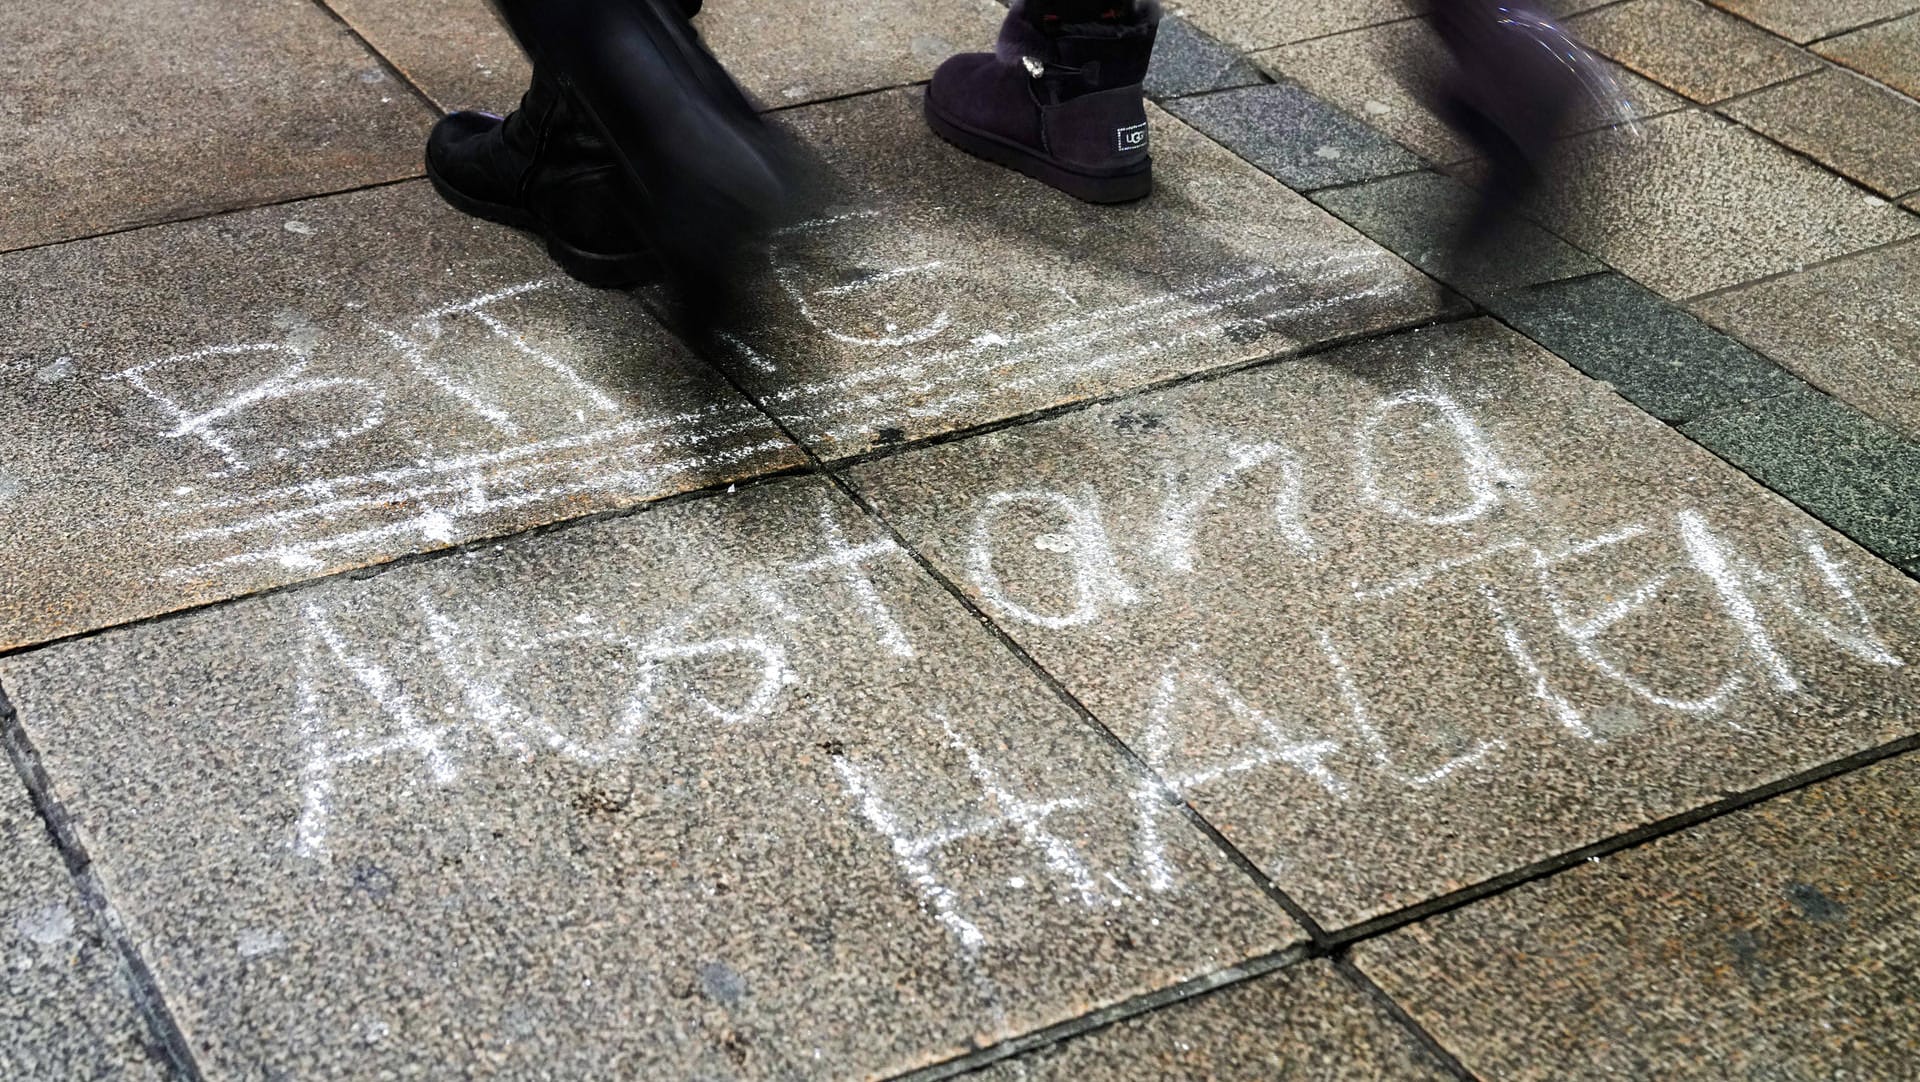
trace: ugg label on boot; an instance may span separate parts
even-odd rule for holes
[[[1122,152],[1144,150],[1148,144],[1148,124],[1144,122],[1136,125],[1116,129],[1117,151]]]

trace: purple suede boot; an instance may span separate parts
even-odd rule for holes
[[[925,114],[934,133],[968,153],[1017,170],[1089,203],[1119,203],[1144,198],[1153,188],[1143,85],[1159,21],[1158,4],[1144,0],[1131,15],[1116,20],[1042,27],[1030,20],[1026,0],[1015,0],[993,53],[960,54],[946,60],[935,73],[925,96]],[[1115,0],[1116,7],[1125,7],[1130,0]]]

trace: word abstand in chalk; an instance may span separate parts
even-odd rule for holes
[[[715,736],[774,717],[787,688],[799,682],[807,644],[794,637],[805,622],[793,599],[796,591],[813,600],[829,593],[848,602],[856,617],[845,626],[866,628],[875,654],[911,660],[918,652],[872,578],[874,569],[891,560],[911,569],[906,553],[884,536],[854,545],[828,506],[818,514],[822,552],[765,574],[743,574],[715,584],[710,598],[638,635],[618,629],[608,614],[588,608],[537,625],[521,608],[474,604],[461,614],[424,592],[415,602],[420,634],[396,636],[390,624],[358,632],[324,602],[304,603],[295,622],[305,646],[293,712],[305,759],[299,773],[302,810],[291,843],[296,853],[314,858],[328,852],[342,790],[359,771],[396,760],[432,786],[457,782],[466,761],[487,754],[525,760],[544,753],[590,767],[644,757],[649,734],[663,727],[715,726]],[[546,688],[533,673],[572,671],[558,661],[581,655],[615,658],[624,677],[599,686]],[[717,623],[735,630],[699,634],[691,628]]]

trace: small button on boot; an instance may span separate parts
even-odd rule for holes
[[[426,152],[426,172],[445,201],[465,213],[539,234],[555,262],[574,279],[598,287],[627,288],[655,278],[658,266],[634,213],[641,198],[604,139],[584,117],[567,89],[538,70],[518,109],[504,118],[481,112],[457,112],[442,118],[431,131]]]
[[[926,93],[925,110],[930,127],[943,139],[976,156],[1005,165],[1090,203],[1118,203],[1144,198],[1153,189],[1143,86],[1160,17],[1157,4],[1115,0],[1109,19],[1060,25],[1049,19],[1032,20],[1026,0],[1015,0],[993,53],[962,54],[949,58],[936,72]]]

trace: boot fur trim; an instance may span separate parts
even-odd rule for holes
[[[1053,42],[1060,37],[1108,38],[1118,40],[1137,36],[1145,37],[1154,34],[1162,14],[1158,0],[1113,0],[1118,4],[1132,3],[1135,18],[1125,23],[1081,23],[1064,25],[1051,34],[1042,31],[1027,18],[1027,0],[1014,0],[1008,16],[1003,23],[994,53],[1002,63],[1013,65],[1030,56],[1045,60],[1056,59],[1057,51]]]

